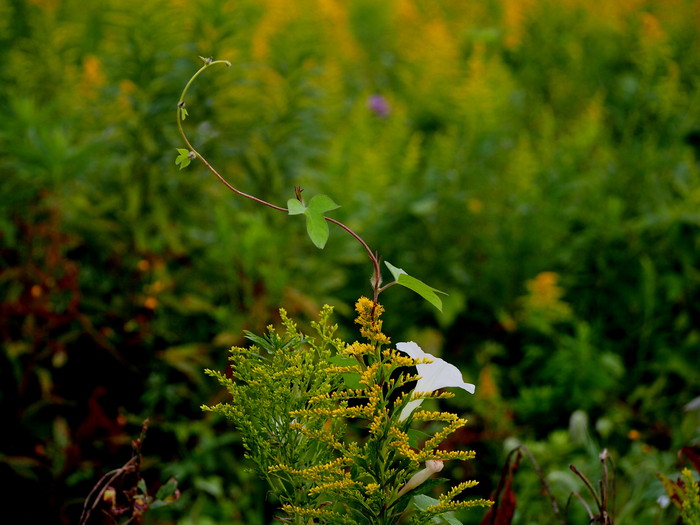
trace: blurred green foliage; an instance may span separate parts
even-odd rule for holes
[[[228,346],[243,343],[243,330],[262,331],[283,305],[292,317],[312,315],[325,301],[335,306],[347,334],[352,329],[350,304],[369,289],[370,268],[361,247],[335,229],[323,253],[307,242],[303,223],[233,197],[197,163],[178,171],[175,105],[183,84],[199,66],[198,55],[230,60],[234,66],[203,78],[190,91],[186,124],[199,149],[239,188],[282,205],[300,185],[311,195],[325,193],[342,206],[333,215],[358,231],[385,258],[449,294],[442,314],[398,286],[384,293],[385,330],[396,341],[412,339],[458,363],[477,386],[477,398],[454,401],[471,414],[472,432],[459,437],[481,453],[462,477],[478,477],[483,497],[492,489],[511,438],[528,443],[561,492],[575,482],[567,463],[594,473],[599,449],[606,446],[617,461],[618,515],[640,523],[662,523],[665,512],[655,502],[664,490],[653,474],[674,471],[674,450],[700,439],[698,410],[682,408],[700,393],[700,270],[700,12],[696,1],[489,0],[481,2],[402,0],[137,1],[9,0],[0,3],[0,395],[0,479],[6,499],[22,509],[27,522],[75,523],[84,499],[101,475],[126,461],[143,418],[152,418],[142,472],[157,482],[176,476],[183,495],[177,503],[150,514],[149,523],[268,524],[264,489],[246,469],[238,437],[219,420],[198,410],[225,395],[203,376],[202,368],[224,369]],[[536,482],[521,482],[518,523],[543,523]],[[588,439],[576,441],[568,429],[573,414],[585,414]]]

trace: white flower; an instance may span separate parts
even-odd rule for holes
[[[425,464],[426,468],[414,474],[408,482],[400,490],[397,494],[397,498],[398,498],[417,487],[423,483],[434,474],[441,471],[443,467],[443,461],[439,460],[427,460]]]
[[[426,353],[414,342],[405,342],[395,344],[398,350],[407,354],[414,359],[428,359],[432,361],[431,363],[420,363],[416,365],[418,374],[420,378],[417,382],[414,392],[433,392],[441,388],[450,387],[456,387],[461,388],[473,394],[475,390],[475,385],[463,381],[461,373],[458,368],[440,358],[437,358],[430,354]],[[422,403],[423,399],[414,399],[405,406],[400,415],[400,420],[405,420]]]

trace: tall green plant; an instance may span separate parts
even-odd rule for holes
[[[189,115],[184,96],[196,78],[209,67],[230,62],[208,58],[186,85],[177,104],[177,125],[187,148],[179,148],[175,163],[183,170],[196,158],[235,194],[277,211],[306,216],[307,233],[316,247],[323,249],[330,235],[328,223],[335,224],[360,243],[371,260],[373,271],[371,282],[374,299],[360,298],[356,305],[361,336],[366,340],[349,344],[335,337],[336,326],[330,324],[331,307],[325,307],[312,327],[316,336],[303,334],[282,309],[280,313],[285,332],[281,335],[272,326],[264,336],[248,333],[252,348],[233,347],[230,358],[232,377],[207,369],[228,391],[233,400],[203,409],[220,413],[234,423],[259,474],[268,481],[283,510],[294,523],[365,524],[390,525],[409,518],[411,523],[459,523],[451,511],[492,504],[484,499],[456,501],[455,497],[477,482],[464,481],[436,499],[423,493],[433,485],[424,483],[442,469],[444,461],[473,459],[474,451],[447,451],[439,448],[444,439],[467,422],[450,412],[415,411],[424,399],[438,399],[453,396],[436,390],[452,386],[474,392],[474,386],[463,381],[458,368],[421,350],[415,343],[399,343],[392,349],[390,338],[382,332],[382,307],[378,302],[378,295],[395,283],[411,289],[439,309],[442,304],[436,290],[392,264],[385,262],[394,280],[383,286],[379,257],[358,234],[341,222],[324,215],[339,207],[328,195],[316,195],[306,203],[298,186],[284,208],[246,193],[229,183],[194,147],[184,132],[183,122]],[[430,433],[420,436],[410,433],[411,422],[431,423]],[[412,393],[405,388],[413,382],[417,382]],[[418,368],[419,376],[405,369]]]

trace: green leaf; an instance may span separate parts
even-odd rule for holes
[[[334,202],[331,198],[325,195],[315,195],[310,201],[308,207],[309,212],[317,214],[322,214],[329,211],[339,208],[340,206]]]
[[[311,199],[307,207],[297,199],[289,199],[287,202],[288,211],[289,215],[294,215],[305,214],[307,222],[307,232],[313,243],[320,249],[324,248],[329,236],[329,227],[323,215],[325,212],[333,210],[341,207],[326,195],[317,195]]]
[[[424,511],[428,510],[431,507],[438,505],[441,501],[424,494],[420,494],[413,497],[413,503],[419,510]],[[446,512],[432,518],[431,523],[447,524],[452,525],[463,525],[461,521],[456,518],[452,512]]]
[[[356,389],[360,387],[360,374],[356,372],[349,372],[341,374],[347,388],[352,389]],[[343,367],[357,365],[357,360],[349,356],[338,355],[329,358],[327,361],[335,365]]]
[[[307,216],[307,232],[313,243],[320,249],[324,248],[329,236],[329,227],[323,215],[311,212],[312,211],[307,208],[305,212]]]
[[[156,494],[156,500],[165,500],[170,497],[174,494],[177,487],[177,479],[171,478],[170,480],[159,488]]]
[[[148,494],[147,489],[146,483],[144,479],[139,479],[137,486],[141,494],[146,495]]]
[[[288,211],[289,215],[296,215],[301,214],[305,212],[306,208],[303,203],[295,198],[290,198],[287,202]]]
[[[190,150],[182,148],[176,148],[179,154],[175,161],[176,165],[178,165],[181,170],[186,167],[191,163],[190,154]]]
[[[407,433],[409,437],[409,445],[415,448],[419,448],[419,444],[424,442],[432,436],[425,432],[419,430],[413,429],[408,429]]]
[[[413,291],[418,294],[429,302],[439,310],[442,311],[442,301],[437,295],[437,293],[444,294],[446,295],[446,293],[434,288],[407,274],[403,269],[394,266],[385,260],[384,262],[392,274],[397,284],[401,285]]]
[[[183,120],[184,121],[189,114],[185,107],[180,107],[180,112],[181,120]]]

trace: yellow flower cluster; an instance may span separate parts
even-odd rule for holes
[[[423,392],[405,391],[401,387],[420,379],[413,367],[430,363],[436,358],[412,357],[406,352],[385,345],[391,341],[382,332],[382,306],[362,296],[356,303],[357,320],[366,341],[351,344],[331,343],[341,359],[323,360],[306,366],[318,367],[329,379],[329,384],[345,385],[336,389],[329,386],[316,391],[303,406],[288,412],[293,421],[288,427],[313,442],[322,443],[337,459],[316,466],[303,468],[290,462],[267,467],[270,474],[302,480],[303,491],[314,501],[336,498],[361,501],[382,501],[387,497],[398,497],[396,491],[377,482],[378,478],[373,471],[368,471],[364,465],[371,464],[379,443],[387,463],[405,470],[398,483],[405,488],[421,471],[421,464],[440,463],[450,460],[469,460],[475,457],[474,451],[447,451],[439,448],[445,438],[468,422],[451,412],[419,410],[411,421],[438,423],[438,427],[418,443],[413,442],[408,433],[408,426],[399,418],[408,401],[416,397],[433,399],[452,397],[453,393],[436,391]],[[338,525],[357,523],[346,516],[327,509],[323,504],[299,505],[295,503],[283,508],[296,519],[327,522]],[[451,499],[474,483],[465,482],[450,490],[436,507],[465,508],[472,503],[453,503]],[[344,439],[346,427],[362,431],[363,440],[359,442]],[[329,342],[333,330],[324,331],[321,326],[319,332]]]
[[[282,506],[282,510],[292,516],[298,516],[306,518],[309,518],[311,523],[313,518],[320,518],[326,520],[323,522],[342,523],[356,523],[351,521],[349,522],[343,515],[324,508],[309,508],[286,504]]]
[[[430,449],[437,448],[444,439],[449,435],[458,429],[466,425],[467,419],[457,418],[438,432],[434,434],[435,435],[424,444],[424,449]]]
[[[413,415],[413,421],[440,421],[451,422],[459,419],[457,415],[450,412],[435,412],[420,410],[422,411],[416,411]]]
[[[410,445],[409,442],[409,437],[407,433],[400,430],[396,427],[391,427],[389,430],[389,436],[394,439],[390,444],[390,446],[396,449],[399,455],[411,460],[417,464],[418,460],[416,459],[417,455]]]
[[[474,459],[476,455],[473,450],[461,451],[454,451],[434,450],[430,451],[426,450],[422,450],[419,452],[414,454],[415,461],[420,462],[424,462],[430,460],[438,460],[442,461],[455,460],[460,460],[464,461]]]
[[[308,493],[311,496],[315,495],[327,490],[330,491],[349,488],[355,485],[357,483],[349,478],[323,483],[315,486],[310,489]]]
[[[376,483],[369,483],[365,485],[365,490],[368,495],[372,494],[380,489],[380,485]]]
[[[325,426],[323,430],[318,430],[310,429],[300,423],[290,423],[290,429],[298,431],[313,440],[325,443],[332,448],[336,450],[339,450],[343,448],[343,444],[336,439],[336,435],[327,428]]]
[[[421,360],[415,360],[409,357],[393,348],[385,349],[382,354],[388,361],[392,363],[398,367],[409,367],[419,363],[419,361],[430,361],[425,359]]]
[[[330,401],[348,399],[364,398],[369,397],[368,393],[363,389],[349,389],[344,391],[335,391],[315,396],[309,399],[308,403],[309,405],[319,403]]]
[[[541,272],[533,279],[526,283],[528,293],[523,299],[523,304],[526,316],[539,316],[554,322],[567,320],[571,317],[572,313],[570,305],[562,300],[565,291],[560,287],[558,274],[553,272]]]
[[[320,481],[326,474],[340,472],[345,463],[345,459],[341,457],[327,463],[316,465],[306,469],[296,469],[288,465],[280,464],[268,466],[269,473],[284,472],[291,474],[303,476],[314,481]]]
[[[358,418],[362,417],[369,418],[373,416],[373,407],[367,405],[351,407],[343,406],[336,408],[323,408],[319,407],[292,411],[289,414],[293,417],[314,415],[315,416],[325,416],[331,418]]]
[[[415,465],[430,460],[440,460],[444,461],[451,460],[469,460],[475,458],[475,452],[470,450],[468,451],[447,451],[434,449],[440,442],[426,442],[422,450],[417,451],[410,446],[409,441],[409,436],[404,432],[393,426],[389,431],[389,436],[394,439],[389,445],[395,448],[400,455],[412,461]]]
[[[384,310],[383,306],[365,297],[361,297],[357,302],[355,306],[358,316],[355,322],[361,326],[360,331],[362,336],[371,341],[382,345],[391,343],[389,337],[382,333],[382,321],[379,319]]]
[[[349,356],[358,357],[362,356],[367,355],[372,352],[373,348],[372,346],[366,343],[355,342],[347,346],[344,350],[344,354]]]
[[[360,384],[366,385],[368,388],[375,384],[375,380],[380,363],[374,363],[365,370],[361,375],[360,380],[359,379]]]
[[[449,511],[460,510],[476,507],[489,507],[493,505],[493,501],[482,499],[472,499],[474,500],[453,501],[445,500],[434,506],[429,507],[428,509],[431,514],[439,515]]]
[[[440,501],[451,501],[455,497],[465,490],[473,487],[479,484],[479,482],[474,480],[469,480],[461,483],[455,486],[447,492],[439,496]]]

